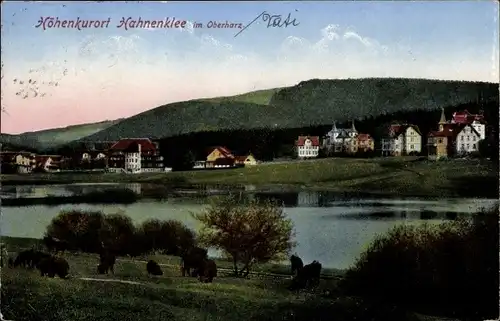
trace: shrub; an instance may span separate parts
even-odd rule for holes
[[[105,215],[103,223],[99,235],[101,242],[108,248],[114,249],[118,254],[123,255],[129,254],[130,249],[134,244],[135,239],[134,237],[136,230],[131,218],[122,213],[118,213]]]
[[[238,199],[233,195],[222,197],[215,197],[206,211],[192,215],[205,225],[200,232],[200,239],[205,245],[219,248],[232,258],[235,275],[247,276],[253,263],[264,263],[277,258],[283,258],[294,246],[292,239],[294,235],[292,221],[286,217],[282,207],[269,200],[263,201]],[[238,262],[243,265],[242,269],[238,270]]]
[[[71,211],[63,211],[53,219],[47,228],[46,236],[53,237],[67,242],[71,249],[87,252],[97,252],[100,247],[100,239],[99,234],[104,220],[104,216],[101,212],[83,211],[73,210]]]
[[[132,219],[121,212],[105,215],[100,212],[93,212],[73,210],[74,211],[64,211],[54,218],[47,228],[46,236],[57,238],[68,243],[71,249],[92,253],[99,253],[103,245],[112,250],[118,255],[126,255],[137,256],[155,250],[160,250],[166,254],[178,255],[184,250],[195,245],[195,234],[182,223],[174,220],[163,221],[155,219],[149,220],[137,227],[133,223]]]
[[[195,245],[195,234],[183,224],[179,221],[173,220],[162,221],[157,219],[149,219],[141,224],[138,229],[138,233],[143,251],[147,252],[159,250],[166,254],[178,255],[185,249],[187,249]]]
[[[498,209],[496,212],[476,215],[473,220],[461,220],[443,223],[437,226],[422,225],[417,227],[405,225],[397,226],[387,234],[377,238],[361,256],[356,263],[348,272],[342,286],[346,291],[404,305],[426,313],[441,314],[457,317],[466,317],[476,319],[492,318],[498,316]]]

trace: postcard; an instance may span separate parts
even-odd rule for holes
[[[2,45],[0,162],[1,198],[1,320],[51,321],[172,320],[282,321],[349,320],[476,320],[499,319],[499,140],[499,3],[492,1],[249,1],[245,2],[187,1],[125,2],[3,1],[2,6]]]

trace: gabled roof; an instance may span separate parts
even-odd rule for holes
[[[342,139],[349,138],[350,136],[349,137],[349,132],[346,130],[340,130],[337,136],[337,138]]]
[[[389,129],[389,134],[388,136],[392,138],[395,138],[406,132],[407,129],[409,128],[413,128],[418,134],[422,136],[421,132],[418,126],[417,125],[409,124],[392,124]]]
[[[209,154],[213,152],[214,150],[218,150],[221,155],[225,158],[234,158],[234,156],[231,151],[227,148],[222,146],[215,146],[209,149]]]
[[[304,146],[305,144],[305,142],[308,138],[311,142],[311,145],[316,147],[319,146],[320,146],[319,140],[319,136],[299,136],[297,141],[296,144],[298,146]]]
[[[463,129],[467,127],[471,128],[472,132],[478,136],[479,137],[481,136],[479,132],[470,124],[457,124],[456,129],[456,135],[457,135],[464,130]]]
[[[141,151],[155,151],[156,149],[155,145],[150,139],[146,138],[128,138],[126,139],[122,139],[114,144],[109,148],[109,150],[114,151],[126,151],[133,144],[135,144],[131,147],[133,150],[137,149],[138,144],[142,145],[141,146]]]
[[[480,114],[471,114],[467,109],[453,113],[452,117],[452,121],[455,123],[464,124],[468,124],[473,122],[474,121],[478,121],[483,122],[484,120],[484,115]]]

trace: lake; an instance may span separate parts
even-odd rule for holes
[[[285,192],[273,190],[259,191],[253,186],[246,186],[242,190],[247,197],[274,198],[283,202],[285,211],[295,224],[297,246],[295,251],[307,263],[317,259],[326,267],[343,269],[349,267],[374,238],[397,224],[421,224],[425,222],[432,224],[455,219],[460,216],[468,216],[484,208],[488,209],[497,206],[499,202],[495,199],[430,199],[408,198],[374,198],[356,199],[329,192],[305,191]],[[53,217],[63,210],[76,209],[101,211],[108,213],[123,211],[137,223],[153,218],[164,219],[175,219],[183,222],[189,227],[196,230],[201,226],[190,214],[205,209],[207,202],[207,195],[225,192],[212,188],[203,191],[195,190],[176,190],[174,194],[168,192],[160,199],[147,198],[128,205],[109,205],[87,204],[48,206],[41,205],[12,207],[3,207],[0,220],[1,234],[5,236],[40,238]],[[86,193],[107,188],[128,188],[141,195],[148,195],[148,191],[161,190],[159,186],[137,184],[79,184],[32,186],[2,186],[2,198],[19,198],[61,196],[68,196]],[[217,251],[210,250],[210,255],[218,255]]]

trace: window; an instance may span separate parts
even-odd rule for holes
[[[438,143],[443,143],[443,142],[442,138],[439,138],[438,141]]]
[[[476,150],[476,144],[473,144],[473,150]]]
[[[464,136],[461,136],[461,141],[464,141]],[[462,143],[462,145],[463,145],[463,144]]]
[[[468,151],[470,148],[470,144],[467,144],[466,146]]]
[[[467,134],[466,140],[469,141],[470,140],[470,136],[468,135]]]
[[[410,149],[414,149],[414,145],[412,143],[410,146]]]
[[[465,145],[463,144],[461,144],[461,149],[465,149]]]

